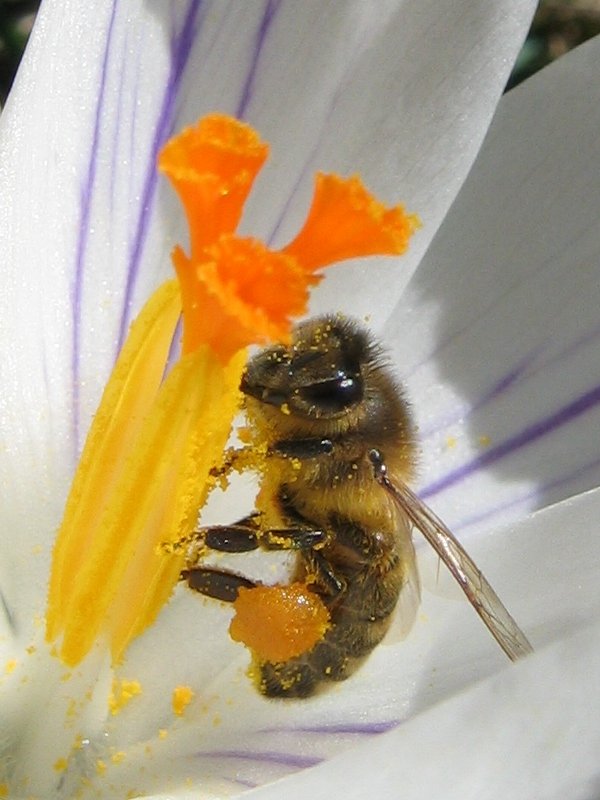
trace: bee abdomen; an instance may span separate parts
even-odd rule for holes
[[[254,665],[259,690],[266,696],[275,697],[306,697],[314,693],[320,684],[330,681],[340,681],[349,677],[365,658],[383,638],[388,627],[389,619],[385,618],[374,621],[357,621],[350,625],[340,624],[334,625],[321,641],[307,653],[284,662],[259,662]]]

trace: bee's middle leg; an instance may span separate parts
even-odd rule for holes
[[[218,552],[237,553],[249,552],[261,548],[265,550],[310,550],[326,543],[330,537],[326,532],[303,527],[259,530],[254,526],[242,522],[228,526],[215,526],[203,528],[195,533],[194,537],[200,547],[207,548]]]

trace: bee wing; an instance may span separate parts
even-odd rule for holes
[[[376,479],[413,524],[423,535],[445,564],[492,635],[509,658],[513,661],[533,652],[531,645],[488,581],[468,554],[452,533],[430,508],[422,502],[414,492],[401,480],[390,480],[384,463],[378,451],[372,451],[370,457],[374,467]]]
[[[406,638],[413,626],[420,604],[420,582],[415,553],[410,536],[410,530],[407,530],[407,545],[402,555],[405,572],[404,580],[392,618],[390,628],[386,634],[383,644],[393,644]]]

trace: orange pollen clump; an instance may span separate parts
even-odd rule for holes
[[[260,660],[276,662],[286,661],[312,649],[317,642],[322,639],[330,623],[329,612],[319,596],[302,583],[294,583],[289,585],[261,586],[249,589],[241,588],[234,604],[235,615],[228,629],[233,640],[245,643]]]

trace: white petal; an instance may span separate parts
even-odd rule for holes
[[[585,800],[596,795],[600,778],[597,761],[600,733],[594,711],[600,699],[597,676],[600,665],[600,624],[592,627],[578,632],[510,670],[505,671],[393,731],[312,770],[244,795],[248,800],[278,798],[328,800],[334,787],[337,795],[351,800],[374,796],[385,800],[401,796],[404,800],[427,798],[502,800],[508,796],[517,800],[561,799]]]
[[[402,3],[378,3],[375,15],[372,6],[359,2],[331,3],[326,12],[320,2],[284,7],[261,56],[250,102],[245,112],[272,143],[274,155],[251,202],[247,230],[258,231],[278,243],[284,243],[300,226],[312,191],[314,171],[360,172],[367,185],[392,204],[402,202],[422,217],[424,227],[403,259],[359,262],[337,266],[313,297],[313,313],[341,309],[359,316],[370,315],[376,328],[389,314],[458,191],[476,155],[527,28],[535,3],[517,2],[500,6],[468,0],[451,4],[441,13],[436,0],[420,0]],[[289,53],[283,41],[291,27],[303,32]]]
[[[456,695],[460,707],[481,703],[482,725],[497,715],[499,744],[513,734],[511,719],[533,680],[544,680],[549,724],[563,712],[560,681],[570,687],[579,677],[568,662],[544,649],[592,623],[600,614],[600,596],[596,589],[600,564],[597,548],[596,523],[600,509],[600,489],[542,512],[488,538],[475,537],[466,545],[540,652],[530,662],[539,666],[514,670],[466,602],[451,597],[443,571],[434,593],[425,590],[422,611],[412,633],[403,643],[381,645],[353,678],[305,701],[268,701],[256,694],[243,670],[248,659],[242,649],[226,642],[226,624],[220,609],[194,597],[163,617],[130,652],[122,674],[140,680],[145,693],[123,712],[122,723],[110,745],[128,751],[128,759],[114,771],[123,785],[138,785],[137,773],[145,763],[144,742],[151,742],[153,770],[166,781],[191,777],[208,791],[234,791],[236,782],[262,784],[349,750],[349,760],[363,761],[363,747],[371,753],[369,740],[402,723],[394,734],[414,761],[408,776],[435,775],[438,751],[443,767],[465,739],[466,753],[473,721],[465,724],[439,703]],[[444,750],[436,738],[421,759],[409,732],[415,724],[421,732],[420,715],[435,706],[442,725],[456,726]],[[182,720],[174,725],[169,708],[171,688],[180,681],[193,686],[198,696]],[[489,690],[460,700],[460,694],[479,681],[492,677]],[[484,767],[494,777],[488,751],[483,751]],[[520,702],[506,704],[505,694],[516,692]],[[528,764],[518,761],[513,769],[527,775]],[[145,791],[157,790],[161,784],[148,778]],[[573,721],[582,711],[578,704],[566,716]],[[169,728],[168,738],[157,739],[158,728]],[[595,675],[584,686],[594,694]],[[542,733],[530,746],[545,745]],[[364,781],[374,780],[370,769],[365,769]],[[133,751],[128,750],[137,739],[143,743]],[[597,658],[596,643],[590,650],[590,657]],[[582,650],[588,652],[584,635]]]
[[[0,340],[3,344],[1,416],[10,439],[0,455],[0,479],[11,502],[2,519],[2,536],[20,543],[20,562],[0,577],[9,604],[16,605],[26,570],[29,594],[42,597],[48,538],[57,525],[77,453],[131,315],[158,280],[170,273],[168,251],[182,224],[172,224],[176,201],[164,186],[159,191],[154,162],[159,145],[175,127],[215,108],[249,117],[273,142],[275,160],[255,199],[254,233],[272,233],[283,208],[296,216],[315,168],[364,168],[366,178],[395,198],[401,188],[418,209],[421,201],[411,188],[426,184],[429,231],[433,231],[471,162],[523,33],[533,2],[517,0],[499,10],[477,0],[465,0],[440,17],[435,1],[381,4],[375,13],[361,2],[201,3],[197,0],[150,7],[144,3],[98,1],[83,16],[76,0],[54,0],[43,5],[16,87],[2,115],[0,143],[0,249],[3,255],[3,286],[0,295]],[[450,150],[454,154],[449,178],[444,166]],[[35,609],[29,605],[21,610],[29,619]]]
[[[470,177],[403,299],[388,329],[388,340],[394,345],[394,358],[408,385],[423,443],[421,491],[456,531],[469,526],[490,527],[600,483],[600,457],[597,432],[600,421],[600,269],[600,189],[591,166],[600,160],[600,39],[566,57],[505,97]]]
[[[419,648],[410,638],[405,644],[404,666],[395,667],[387,653],[388,674],[383,663],[380,674],[373,682],[373,705],[378,694],[396,681],[398,697],[412,694],[417,712],[443,696],[452,698],[409,720],[391,732],[364,743],[318,767],[247,796],[266,799],[274,796],[329,798],[334,785],[337,795],[351,798],[376,797],[443,798],[585,798],[593,796],[599,780],[597,757],[600,731],[594,711],[599,702],[600,628],[597,623],[599,604],[596,588],[598,568],[595,527],[600,509],[599,490],[543,512],[495,538],[494,549],[504,576],[502,588],[517,590],[515,612],[520,610],[526,623],[534,622],[540,642],[554,642],[520,664],[506,668],[470,689],[451,697],[461,686],[466,687],[487,672],[484,654],[451,612],[439,620],[431,619],[414,632],[419,640],[432,624],[443,636],[436,649]],[[440,695],[434,687],[440,682],[447,685]],[[296,718],[293,723],[300,729],[303,723]]]

